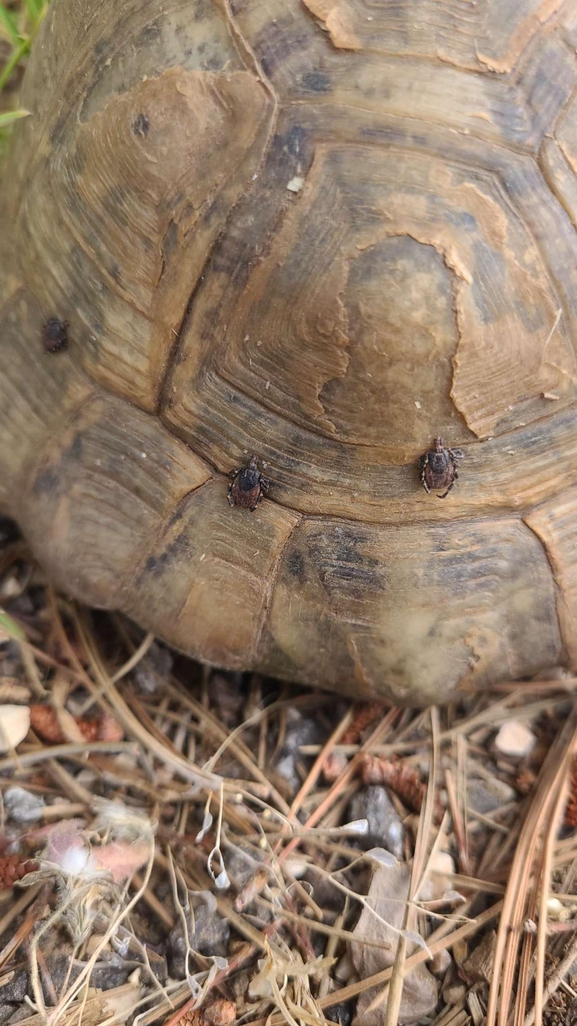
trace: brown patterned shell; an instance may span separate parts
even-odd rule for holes
[[[211,664],[256,670],[359,694],[423,703],[506,677],[530,674],[561,662],[577,668],[577,0],[304,0],[54,0],[28,69],[23,103],[34,115],[20,125],[4,185],[1,242],[0,502],[17,520],[58,584],[90,603],[123,610],[167,640]],[[418,458],[439,434],[466,453],[458,485],[442,503],[419,486]],[[255,452],[266,469],[272,488],[255,513],[227,506],[227,474]],[[68,348],[53,359],[42,352],[41,332],[47,316],[69,321]]]

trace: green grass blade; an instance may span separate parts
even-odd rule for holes
[[[30,116],[30,111],[22,109],[1,113],[0,114],[0,129],[17,120],[25,117]]]
[[[0,92],[2,91],[20,61],[29,51],[31,45],[32,39],[22,40],[14,50],[9,60],[0,74]]]
[[[3,28],[7,37],[14,47],[20,43],[21,39],[20,33],[15,19],[12,13],[5,7],[3,3],[0,3],[0,29]]]
[[[26,0],[26,8],[28,17],[34,27],[36,27],[43,18],[47,4],[44,0]]]
[[[2,609],[0,609],[0,628],[10,637],[20,641],[26,641],[26,635],[20,626]]]

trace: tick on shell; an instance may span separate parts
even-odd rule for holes
[[[69,321],[63,321],[57,318],[51,318],[43,325],[42,332],[42,342],[45,352],[50,353],[54,353],[66,347],[68,343],[68,339],[67,330],[69,325]]]
[[[458,465],[460,460],[464,458],[464,453],[458,449],[451,449],[446,447],[441,436],[435,439],[434,447],[422,456],[419,461],[421,476],[421,481],[426,492],[444,490],[443,494],[436,497],[445,498],[453,487],[458,477]]]
[[[230,481],[228,488],[228,502],[230,506],[240,506],[254,511],[269,487],[269,482],[258,469],[258,461],[257,456],[253,454],[247,466],[232,470],[229,475]]]

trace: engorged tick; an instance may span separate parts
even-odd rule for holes
[[[62,321],[57,318],[51,318],[43,325],[42,332],[42,342],[45,352],[50,353],[54,353],[66,347],[68,343],[68,339],[67,330],[69,325],[69,321]]]
[[[253,454],[247,466],[232,470],[229,475],[230,481],[228,488],[228,502],[230,506],[238,506],[248,508],[251,512],[255,510],[258,504],[269,489],[269,482],[258,469],[258,461],[257,456]]]
[[[419,461],[421,481],[426,492],[435,491],[446,489],[443,494],[436,497],[445,498],[453,487],[458,477],[458,462],[464,458],[464,453],[458,449],[452,449],[445,447],[442,437],[436,437],[434,447],[422,456]]]

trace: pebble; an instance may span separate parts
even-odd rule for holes
[[[456,872],[456,866],[453,857],[447,852],[438,850],[434,853],[429,861],[429,867],[430,871],[434,871],[439,874],[450,876],[454,875]]]
[[[14,786],[7,789],[4,794],[4,806],[8,815],[14,822],[21,823],[27,823],[34,822],[42,818],[45,802],[42,796],[34,794],[19,786]]]
[[[230,935],[230,923],[201,900],[194,909],[194,924],[187,914],[190,945],[196,951],[206,956],[225,956],[228,950]],[[184,934],[182,923],[178,922],[168,936],[168,942],[167,961],[170,975],[176,979],[182,979],[186,977],[186,970],[185,963],[188,947]]]
[[[451,1007],[453,1007],[459,1003],[465,997],[467,989],[464,984],[452,983],[442,990],[442,997],[444,1002]]]
[[[366,904],[354,929],[348,946],[355,969],[360,979],[364,980],[393,965],[398,941],[398,931],[403,928],[405,906],[409,892],[411,869],[407,864],[396,863],[394,867],[379,865],[372,877]],[[396,1022],[397,1026],[409,1026],[432,1014],[438,1002],[438,984],[423,961],[403,974],[403,988]],[[359,996],[356,1009],[355,1026],[383,1026],[386,1017],[386,997],[380,986],[373,986]],[[408,938],[407,951],[409,956],[417,949],[417,943]],[[382,1002],[376,998],[385,998]]]
[[[144,694],[153,694],[161,688],[164,681],[168,679],[172,669],[174,657],[170,650],[154,641],[150,646],[145,656],[137,665],[132,672],[136,684],[140,692]]]
[[[355,794],[349,804],[346,817],[352,821],[366,819],[368,823],[368,832],[363,838],[357,838],[357,842],[367,849],[374,847],[382,847],[389,851],[398,859],[402,859],[404,848],[404,828],[397,812],[385,788],[381,785],[369,785]]]
[[[467,792],[467,803],[470,810],[482,815],[492,812],[518,797],[515,790],[509,785],[495,777],[494,779],[482,781],[474,779],[468,783]]]
[[[500,753],[515,757],[525,757],[529,755],[535,746],[537,739],[530,729],[523,723],[517,720],[508,720],[503,723],[498,732],[495,738],[495,746]]]
[[[30,727],[30,710],[28,706],[9,704],[0,704],[0,752],[4,753],[12,751],[24,740]]]
[[[435,977],[440,978],[444,977],[453,961],[450,952],[446,949],[441,949],[426,963],[430,971]]]
[[[283,744],[275,770],[286,780],[292,794],[297,792],[302,781],[297,769],[297,763],[305,761],[299,750],[301,746],[321,743],[325,739],[321,725],[315,718],[309,715],[305,716],[296,709],[290,709],[287,714],[288,723]]]

